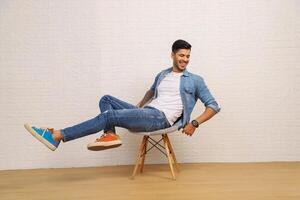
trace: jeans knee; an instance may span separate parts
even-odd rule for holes
[[[99,103],[99,108],[100,106],[100,105],[107,101],[110,101],[108,100],[112,97],[109,95],[103,95],[100,100]]]

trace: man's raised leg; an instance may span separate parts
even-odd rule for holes
[[[116,126],[125,128],[133,131],[142,132],[152,131],[161,129],[166,128],[170,126],[163,112],[153,108],[145,108],[141,109],[137,108],[135,109],[131,109],[109,110],[103,113],[107,113],[108,119],[107,123],[107,127],[112,127]],[[88,144],[88,149],[98,151],[96,150],[101,150],[115,147],[114,139],[110,140],[109,137],[114,137],[112,136],[119,137],[114,134],[105,134],[95,141],[95,142]]]
[[[101,150],[118,147],[118,146],[122,145],[122,142],[120,138],[116,133],[115,127],[111,125],[111,127],[107,126],[104,130],[104,133],[98,138],[93,142],[88,144],[87,147],[89,150],[98,151],[96,150]],[[105,95],[100,99],[99,103],[99,107],[102,114],[103,113],[112,110],[133,109],[137,109],[138,107],[114,97],[110,95]]]
[[[26,124],[25,123],[25,128],[35,137],[49,148],[54,151],[58,146],[61,139],[65,142],[96,133],[102,130],[112,127],[116,126],[126,128],[131,130],[140,131],[152,131],[168,127],[170,126],[167,120],[162,112],[156,109],[146,108],[141,109],[138,108],[134,109],[108,110],[94,118],[73,126],[58,131],[48,128],[39,128]],[[99,150],[103,149],[102,145],[100,145]],[[118,145],[116,144],[110,144],[113,145]],[[95,150],[96,147],[92,149]]]
[[[99,108],[101,113],[102,113],[109,110],[113,110],[130,109],[134,109],[138,108],[138,107],[126,102],[119,99],[110,95],[105,95],[100,99],[99,104]],[[112,133],[116,134],[116,132],[115,127],[109,127],[106,129],[104,129],[104,133]]]
[[[24,125],[28,132],[30,132],[32,135],[49,148],[54,151],[59,145],[61,140],[66,141],[64,142],[98,132],[104,129],[105,134],[96,140],[98,143],[103,142],[106,148],[110,146],[113,147],[120,146],[122,143],[119,137],[115,133],[114,126],[110,127],[106,127],[105,119],[101,115],[87,121],[74,126],[72,128],[68,128],[60,130],[55,130],[52,128],[42,128],[33,126],[29,124]],[[102,113],[109,110],[122,109],[137,108],[137,107],[125,102],[118,99],[109,95],[105,95],[100,99],[99,106]]]

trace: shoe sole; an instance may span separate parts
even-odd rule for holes
[[[88,147],[87,146],[88,150],[95,151],[99,151],[109,149],[118,147],[122,145],[123,144],[115,144],[117,145],[103,146],[96,146]]]
[[[24,126],[28,132],[42,143],[47,146],[47,147],[53,151],[55,151],[57,147],[56,147],[43,138],[43,137],[34,131],[31,127],[32,126],[28,124],[24,124]]]
[[[87,148],[88,150],[95,151],[99,151],[109,149],[118,147],[122,145],[122,143],[118,141],[114,142],[112,142],[108,145],[107,143],[105,147],[105,145],[98,144],[97,146],[97,143],[93,145],[88,145]]]

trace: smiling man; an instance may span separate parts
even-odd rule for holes
[[[203,78],[187,71],[187,66],[189,62],[191,50],[191,45],[187,42],[183,40],[178,40],[173,43],[171,57],[173,61],[173,66],[160,72],[155,78],[155,80],[151,87],[146,93],[144,97],[136,106],[123,101],[109,95],[105,95],[100,99],[99,106],[101,113],[96,117],[76,125],[66,128],[58,130],[51,128],[39,128],[25,123],[25,128],[35,137],[53,151],[58,147],[61,141],[66,142],[92,134],[96,133],[103,130],[104,132],[101,137],[87,146],[89,150],[102,150],[120,146],[122,143],[120,138],[116,133],[115,127],[121,127],[129,129],[133,131],[148,132],[166,128],[173,126],[177,126],[180,130],[182,127],[182,133],[192,136],[198,126],[212,117],[221,110],[220,108],[204,82]],[[204,112],[195,119],[191,120],[190,117],[196,102],[199,98],[206,108]]]

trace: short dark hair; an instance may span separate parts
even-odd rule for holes
[[[180,40],[177,40],[173,43],[172,48],[172,52],[175,53],[180,49],[191,49],[192,46],[187,42],[183,40],[179,39]]]

